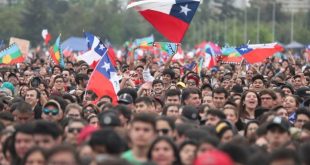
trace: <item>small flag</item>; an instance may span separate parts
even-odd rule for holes
[[[154,44],[153,45],[158,48],[162,51],[168,53],[168,55],[171,55],[169,56],[176,54],[178,49],[178,45],[177,43],[165,42],[154,42]]]
[[[13,64],[20,63],[24,62],[24,58],[20,50],[16,44],[15,43],[9,46],[9,47],[5,49],[0,52],[0,64]]]
[[[64,63],[64,57],[61,50],[60,45],[60,36],[62,35],[59,35],[55,42],[53,46],[50,47],[49,52],[52,59],[55,65],[59,65],[60,67],[64,68],[65,64]]]
[[[150,47],[153,42],[154,44],[154,40],[155,40],[153,35],[150,35],[150,36],[142,38],[139,38],[134,41],[133,46],[135,47],[139,46],[141,48],[145,48]]]
[[[43,29],[41,34],[43,39],[44,39],[45,44],[47,45],[51,39],[52,38],[50,33],[49,33],[47,29]]]

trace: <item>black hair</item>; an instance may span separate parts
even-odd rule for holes
[[[45,150],[39,147],[34,147],[30,149],[29,149],[26,153],[22,160],[22,161],[21,165],[26,165],[27,160],[33,153],[40,152],[43,156],[45,161],[47,159],[46,152]]]
[[[65,144],[61,144],[61,145],[56,146],[51,149],[47,154],[47,161],[48,163],[49,159],[56,154],[60,153],[65,152],[72,154],[73,158],[74,158],[75,162],[76,165],[80,165],[80,160],[77,152],[73,146]]]
[[[182,149],[187,145],[191,145],[197,147],[198,147],[198,143],[195,141],[191,140],[187,140],[183,142],[179,145],[179,151],[180,153]]]
[[[66,99],[70,101],[70,103],[76,103],[77,102],[73,96],[69,94],[64,94],[63,97],[63,99],[67,100]]]
[[[144,103],[148,106],[150,106],[155,105],[152,103],[154,103],[152,99],[149,97],[138,97],[135,102],[135,104],[142,102]]]
[[[229,95],[228,91],[224,88],[222,87],[217,87],[219,88],[215,88],[212,93],[212,96],[213,98],[215,93],[218,94],[224,93],[225,94],[225,98],[227,99]]]
[[[62,131],[61,127],[57,124],[55,122],[51,122],[43,120],[37,120],[36,122],[35,120],[34,133],[35,134],[49,135],[53,137],[53,139],[56,139],[61,136],[63,132]]]
[[[200,93],[199,89],[195,88],[187,88],[183,90],[181,98],[183,103],[185,103],[183,102],[189,98],[191,94],[198,94],[199,96],[200,97],[201,97],[201,93]]]
[[[138,113],[140,114],[136,114],[132,120],[131,123],[132,124],[136,122],[140,122],[147,123],[151,125],[154,131],[156,130],[156,116],[153,115],[148,113]]]
[[[89,78],[87,74],[84,74],[80,73],[76,75],[75,78],[76,84],[80,85],[80,81],[84,80],[88,80]]]
[[[267,95],[271,96],[274,101],[275,99],[276,101],[277,97],[274,91],[270,89],[263,89],[265,90],[261,90],[259,94],[261,98],[262,95]]]
[[[39,90],[35,88],[30,88],[26,91],[32,91],[33,90],[37,93],[37,97],[35,98],[40,99],[41,95]]]
[[[105,128],[94,132],[91,136],[89,142],[89,144],[94,151],[94,149],[95,147],[100,146],[104,146],[104,147],[106,150],[107,154],[112,155],[118,155],[125,151],[126,150],[126,146],[124,141],[114,130],[109,128]],[[100,154],[102,154],[101,152]]]
[[[176,104],[166,104],[163,108],[162,115],[167,115],[168,108],[170,107],[174,107],[174,106],[178,108],[179,110],[180,106]]]
[[[165,94],[165,100],[167,97],[176,96],[180,97],[181,93],[181,91],[177,89],[170,89],[166,91]]]
[[[177,147],[174,142],[173,142],[171,138],[165,136],[162,136],[158,137],[154,140],[149,149],[147,156],[149,160],[152,160],[152,152],[156,145],[158,143],[162,141],[164,141],[168,143],[172,149],[174,153],[175,161],[174,160],[173,165],[180,165],[181,163],[179,153]]]
[[[209,90],[213,91],[213,89],[211,85],[209,84],[203,84],[200,89],[202,91],[206,89],[211,89]]]
[[[158,79],[155,79],[152,83],[152,87],[154,87],[154,85],[159,84],[160,84],[164,85],[162,80]]]
[[[168,123],[169,127],[173,130],[175,130],[175,124],[174,120],[170,117],[166,116],[160,116],[156,118],[156,122],[159,121],[164,121]]]
[[[54,73],[55,68],[59,68],[60,70],[60,72],[62,72],[62,68],[58,65],[56,65],[52,67],[52,73]]]
[[[203,139],[210,135],[210,132],[205,129],[198,128],[194,128],[194,129],[187,130],[185,133],[185,137],[186,137],[191,140],[198,142],[199,142]]]
[[[206,115],[210,115],[215,116],[221,119],[222,120],[226,119],[226,117],[224,113],[222,111],[214,109],[210,109],[209,112],[208,110]]]
[[[296,111],[296,119],[297,117],[297,116],[302,114],[305,115],[310,119],[310,111],[306,108],[298,108]]]
[[[21,102],[18,103],[18,105],[17,103],[15,108],[14,111],[17,111],[21,113],[32,113],[33,112],[32,109],[31,105],[28,103],[24,101]]]
[[[123,115],[125,118],[130,120],[132,115],[132,112],[127,106],[123,105],[118,105],[113,108],[117,111],[118,111],[118,113]]]
[[[294,164],[301,164],[301,162],[296,151],[295,151],[291,149],[286,148],[283,148],[276,150],[272,152],[269,158],[269,161],[270,165],[273,161],[280,160],[289,160],[287,159],[294,161]]]
[[[172,79],[176,78],[175,77],[175,74],[173,70],[168,68],[168,69],[163,70],[162,75],[167,75],[168,74],[171,78]]]
[[[227,144],[220,145],[219,148],[222,151],[228,154],[232,159],[235,163],[242,164],[246,164],[248,159],[249,154],[248,153],[244,146],[240,145],[241,144],[225,143]]]
[[[122,88],[124,89],[119,90],[117,94],[117,96],[119,96],[125,93],[126,93],[132,96],[134,103],[137,98],[138,97],[137,92],[135,89],[129,88]]]
[[[0,119],[4,120],[13,121],[14,121],[14,116],[9,112],[2,111],[4,112],[0,112]]]

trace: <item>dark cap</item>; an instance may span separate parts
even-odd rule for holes
[[[300,97],[310,97],[310,88],[308,87],[302,87],[297,89],[295,94],[299,96]]]
[[[107,110],[109,111],[100,112],[102,113],[98,114],[99,120],[99,124],[101,127],[112,126],[112,127],[115,126],[120,126],[121,123],[119,117],[118,119],[118,115],[117,112],[112,110]]]
[[[131,95],[126,93],[122,94],[121,94],[118,99],[118,103],[132,104],[133,103],[133,99]]]
[[[234,85],[231,90],[231,92],[242,94],[243,92],[243,87],[242,86],[237,84],[238,85]]]
[[[266,129],[267,127],[267,131],[275,126],[277,126],[281,128],[287,132],[288,132],[290,128],[290,124],[289,121],[288,121],[284,118],[277,116],[274,119],[268,123]]]
[[[183,116],[188,119],[193,121],[198,120],[198,111],[195,107],[187,105],[188,106],[184,106],[182,112],[182,116]]]

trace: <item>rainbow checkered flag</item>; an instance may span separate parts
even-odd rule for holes
[[[50,56],[55,65],[59,65],[60,67],[64,68],[65,64],[64,63],[64,57],[61,50],[60,45],[60,36],[62,35],[59,35],[55,42],[53,46],[51,46],[49,50]]]

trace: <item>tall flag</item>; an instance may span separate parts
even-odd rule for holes
[[[186,32],[187,31],[192,20],[200,3],[200,0],[142,0],[136,2],[130,3],[127,7],[127,9],[134,7],[145,19],[153,25],[156,30],[160,32],[163,36],[169,40],[169,41],[177,43],[181,43]]]
[[[76,58],[80,61],[82,60],[86,62],[91,68],[95,68],[97,64],[103,56],[104,55],[105,55],[108,50],[107,48],[99,38],[88,32],[85,32],[84,34],[86,39],[87,45],[89,50],[83,54],[77,57],[79,58]]]
[[[50,47],[49,52],[52,59],[55,65],[59,65],[60,67],[64,68],[65,64],[64,61],[64,57],[61,50],[60,45],[60,39],[61,35],[59,35],[55,42],[53,46]]]
[[[24,62],[24,58],[20,50],[16,44],[15,43],[9,46],[9,47],[5,49],[0,52],[0,64],[15,64]]]
[[[170,56],[176,54],[178,49],[178,45],[177,43],[165,42],[154,42],[153,45],[154,47],[158,48],[163,52],[167,53]]]
[[[41,34],[43,39],[44,39],[45,44],[47,45],[51,39],[51,35],[48,31],[47,29],[43,29]]]
[[[94,92],[98,97],[99,98],[105,95],[107,95],[111,97],[113,101],[113,105],[117,103],[117,94],[116,94],[119,90],[119,79],[117,75],[117,72],[115,68],[112,64],[110,58],[109,60],[109,56],[105,53],[95,68],[90,77],[90,79],[87,86],[87,90],[90,90]]]

